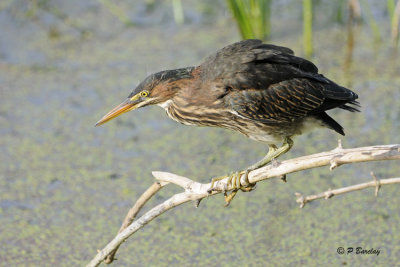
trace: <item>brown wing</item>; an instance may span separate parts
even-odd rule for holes
[[[213,55],[207,58],[200,66],[202,79],[208,81],[218,81],[237,89],[264,89],[273,84],[290,79],[306,77],[323,82],[329,82],[326,78],[319,74],[316,66],[309,61],[299,57],[294,56],[293,51],[288,48],[268,44],[264,44],[259,40],[247,40],[238,42],[223,48]]]
[[[321,113],[332,108],[338,107],[352,111],[357,110],[345,103],[356,104],[357,95],[350,90],[340,86],[319,74],[316,66],[308,60],[294,56],[293,51],[287,48],[262,43],[260,40],[245,40],[228,46],[206,59],[204,63],[200,65],[202,80],[213,81],[218,84],[220,88],[226,88],[218,98],[223,98],[227,106],[243,117],[268,123],[278,123],[289,122],[308,115]]]
[[[225,103],[242,117],[267,123],[289,123],[298,118],[304,117],[310,114],[314,113],[322,107],[326,99],[323,92],[323,86],[315,84],[306,79],[293,79],[272,85],[267,89],[261,90],[257,89],[241,90],[236,90],[225,97]]]

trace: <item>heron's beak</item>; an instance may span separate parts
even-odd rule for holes
[[[141,102],[139,101],[133,101],[130,99],[128,99],[113,109],[104,116],[97,122],[95,126],[99,126],[120,115],[129,111],[136,109],[138,105],[137,104]]]

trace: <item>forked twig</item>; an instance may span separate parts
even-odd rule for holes
[[[250,172],[247,179],[251,183],[256,183],[263,180],[278,177],[286,177],[287,174],[313,168],[324,166],[331,166],[334,161],[334,168],[344,164],[362,162],[388,160],[400,160],[400,144],[364,147],[349,149],[343,149],[339,143],[339,147],[331,151],[325,152],[283,161],[278,164],[271,164]],[[115,252],[119,245],[133,234],[155,218],[169,210],[186,202],[193,201],[198,205],[200,200],[208,196],[232,190],[232,185],[228,184],[228,178],[218,181],[214,187],[215,192],[208,193],[211,184],[202,184],[185,177],[179,176],[175,174],[163,172],[153,172],[153,176],[161,183],[172,183],[183,188],[184,192],[176,194],[171,197],[162,203],[152,208],[139,218],[131,223],[123,230],[104,248],[95,256],[87,266],[98,266],[110,253]],[[372,183],[374,187],[385,184],[389,184],[390,179],[382,179],[384,180],[370,182],[366,184]],[[323,197],[330,197],[334,195],[333,190],[324,193]],[[136,211],[133,217],[132,215],[127,216],[126,222],[130,222],[136,215]],[[142,198],[145,199],[138,210],[149,200],[151,196]],[[242,185],[246,183],[244,175],[240,180]],[[400,178],[391,178],[395,180]],[[125,224],[121,229],[126,226]]]
[[[368,182],[341,188],[335,189],[334,190],[330,189],[324,192],[314,195],[304,196],[299,193],[295,193],[297,198],[296,202],[300,204],[300,208],[304,208],[305,204],[315,200],[323,198],[328,199],[334,196],[360,190],[371,187],[375,187],[375,196],[377,197],[379,188],[380,189],[381,185],[396,184],[400,183],[400,178],[390,178],[377,180],[373,174],[374,180],[369,182]]]

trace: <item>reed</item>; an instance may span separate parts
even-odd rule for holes
[[[367,0],[362,0],[362,2],[365,7],[365,11],[366,17],[371,28],[374,38],[375,41],[380,41],[381,39],[381,35],[379,27],[377,22],[375,18],[372,13],[371,8]]]
[[[174,20],[176,24],[181,25],[184,23],[184,14],[181,0],[172,0],[172,4]]]
[[[391,21],[392,21],[394,12],[395,10],[395,0],[387,0],[387,10]]]
[[[399,31],[400,13],[400,0],[398,0],[396,6],[395,6],[391,15],[391,34],[394,46],[397,47],[399,40]]]
[[[313,37],[312,22],[313,18],[312,9],[312,0],[303,0],[303,41],[304,53],[307,58],[311,57],[313,53]]]
[[[270,18],[271,14],[270,12],[271,0],[227,0],[227,4],[238,26],[241,35],[243,39],[248,39],[255,38],[263,40],[268,40],[270,36]]]

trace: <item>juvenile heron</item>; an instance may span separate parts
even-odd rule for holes
[[[165,109],[169,117],[185,125],[213,126],[231,129],[239,132],[252,139],[269,145],[269,151],[263,159],[243,170],[232,174],[212,179],[211,191],[216,181],[229,177],[228,182],[235,189],[226,199],[228,204],[239,189],[250,191],[253,185],[248,183],[248,175],[249,171],[262,167],[288,151],[293,145],[292,137],[319,126],[329,128],[344,136],[343,127],[324,111],[339,108],[353,112],[358,110],[357,94],[339,85],[318,73],[318,69],[312,62],[294,55],[292,49],[263,43],[259,40],[245,40],[227,46],[210,56],[199,66],[163,71],[150,75],[131,92],[127,99],[104,116],[96,125],[100,125],[128,111],[150,105],[158,105]],[[242,185],[239,178],[245,174],[246,185]],[[278,148],[278,143],[284,143]]]

